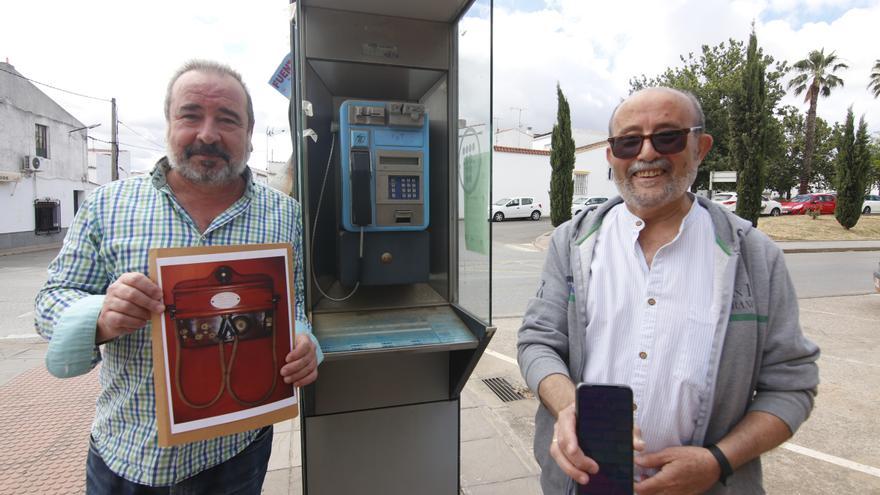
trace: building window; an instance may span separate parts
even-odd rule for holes
[[[34,200],[35,216],[35,235],[46,235],[60,232],[60,201],[53,199]]]
[[[582,196],[587,194],[588,188],[588,173],[580,172],[576,171],[574,174],[574,187],[573,194],[576,196],[580,195]]]
[[[35,152],[36,156],[48,159],[48,127],[40,124],[35,124],[35,144],[36,142]]]

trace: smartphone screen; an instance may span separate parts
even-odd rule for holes
[[[579,445],[585,454],[599,464],[599,473],[590,476],[589,484],[584,486],[578,485],[580,495],[633,495],[633,465],[632,435],[633,425],[632,390],[626,385],[598,385],[582,383],[577,386],[576,410],[577,414],[577,432]]]

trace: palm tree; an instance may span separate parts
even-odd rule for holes
[[[826,55],[824,49],[811,51],[806,58],[795,63],[792,68],[799,74],[789,82],[788,89],[793,90],[795,95],[805,94],[804,102],[809,102],[809,109],[807,113],[804,152],[804,163],[799,185],[799,194],[808,193],[808,185],[811,175],[812,157],[815,145],[815,132],[816,110],[819,95],[827,97],[831,94],[831,90],[844,84],[842,79],[833,74],[837,70],[849,68],[846,64],[838,61],[838,58],[834,51]]]
[[[875,98],[880,97],[880,59],[877,59],[873,67],[870,77],[870,82],[868,88],[873,94]]]

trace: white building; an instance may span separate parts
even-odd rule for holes
[[[552,170],[550,164],[550,151],[551,133],[540,134],[533,137],[525,144],[520,136],[508,130],[497,142],[493,149],[493,202],[503,197],[520,196],[533,196],[542,206],[544,216],[550,213],[550,179]],[[618,194],[605,154],[607,134],[603,132],[574,130],[572,134],[575,141],[574,195],[606,196],[611,197]],[[500,145],[500,143],[523,143],[521,146]]]
[[[87,131],[86,126],[17,72],[12,65],[0,62],[0,212],[0,251],[60,243],[80,204],[97,185],[89,181]]]
[[[90,182],[96,184],[104,184],[112,181],[112,158],[110,149],[88,149],[88,173]],[[132,175],[131,170],[131,156],[129,151],[120,149],[118,152],[117,162],[118,178],[123,179]]]

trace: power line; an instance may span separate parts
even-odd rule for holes
[[[155,142],[148,138],[142,135],[130,127],[122,121],[118,120],[117,122],[144,140],[156,146],[160,147],[160,148],[165,146]]]
[[[135,148],[153,151],[162,152],[166,151],[163,149],[145,147],[122,142],[118,142],[117,144]],[[113,142],[100,139],[90,136],[88,136],[89,139],[95,141],[107,144],[113,144]]]
[[[67,90],[60,88],[44,83],[28,78],[22,75],[15,72],[11,72],[0,68],[0,71],[4,72],[23,79],[35,84],[37,84],[51,88],[60,91],[74,95],[95,100],[107,102],[111,102],[110,99],[101,98],[87,95]]]

